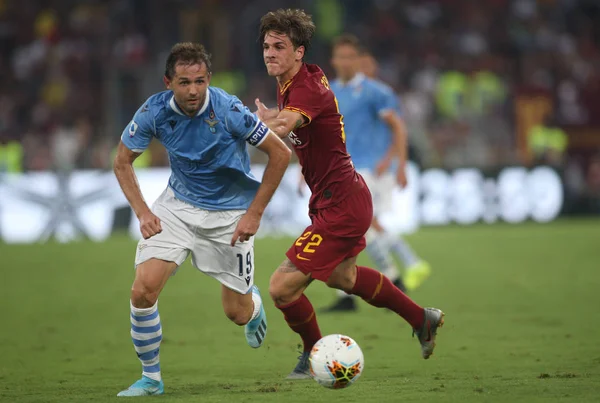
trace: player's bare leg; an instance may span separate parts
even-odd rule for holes
[[[359,296],[373,306],[387,308],[395,312],[406,320],[412,327],[414,331],[418,336],[421,346],[423,358],[428,359],[433,352],[438,327],[442,327],[444,320],[442,311],[434,308],[422,308],[414,302],[394,285],[388,278],[378,271],[362,266],[356,266],[356,256],[345,260],[339,264],[326,282],[329,287],[340,289],[348,293]]]
[[[277,308],[281,310],[288,325],[293,331],[299,334],[303,342],[303,352],[295,369],[288,375],[287,379],[309,379],[310,377],[308,358],[313,345],[321,338],[321,333],[316,319],[316,315],[313,307],[308,298],[304,295],[304,291],[312,280],[310,276],[302,273],[297,268],[287,257],[285,260],[271,276],[269,292]]]
[[[251,293],[245,294],[241,294],[222,285],[222,303],[225,315],[234,323],[239,326],[242,326],[249,322],[253,312],[254,306]]]
[[[143,368],[142,377],[127,389],[120,392],[117,396],[137,396],[156,395],[164,393],[164,386],[161,376],[159,358],[159,350],[162,339],[162,329],[157,305],[158,297],[172,273],[176,270],[177,264],[173,262],[152,258],[138,265],[136,269],[134,282],[131,291],[130,312],[131,328],[131,334],[135,349]]]
[[[256,285],[251,288],[249,292],[245,294],[241,294],[222,285],[222,303],[225,314],[230,320],[239,326],[247,325],[245,330],[247,342],[253,348],[259,348],[263,343],[266,336],[267,328],[267,323],[266,316],[259,291]]]
[[[138,265],[135,272],[135,277],[131,291],[131,302],[133,306],[140,309],[149,308],[155,305],[158,299],[160,293],[164,287],[167,281],[177,267],[177,263],[153,258]]]

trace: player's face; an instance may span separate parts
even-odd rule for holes
[[[354,46],[345,44],[334,47],[331,62],[333,68],[335,69],[337,77],[343,80],[350,80],[357,72],[359,68],[359,54],[357,49]]]
[[[291,41],[287,35],[270,31],[266,33],[263,44],[263,55],[268,74],[277,77],[284,76],[292,70],[302,60],[304,53],[303,45],[295,49]]]
[[[372,78],[376,78],[378,73],[378,66],[376,60],[370,55],[365,55],[360,57],[360,71],[368,77]]]
[[[177,64],[175,68],[175,73],[171,80],[164,76],[164,81],[167,88],[173,91],[175,100],[180,108],[187,114],[191,116],[195,115],[199,110],[203,104],[206,96],[206,92],[210,81],[210,75],[205,63],[188,65],[184,64]]]

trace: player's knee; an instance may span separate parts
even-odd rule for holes
[[[144,287],[136,287],[135,284],[131,291],[131,301],[134,307],[139,308],[148,308],[154,306],[158,300],[159,292],[150,290]]]
[[[330,288],[334,288],[349,292],[352,290],[356,281],[356,266],[350,266],[352,267],[337,268],[333,272],[329,278],[326,283]]]
[[[285,298],[285,294],[286,294],[284,289],[272,276],[270,281],[269,288],[269,293],[271,298],[277,307],[278,306],[283,305],[282,300],[286,299]]]
[[[236,308],[225,308],[225,314],[227,318],[237,325],[242,326],[247,324],[253,312],[247,312],[242,309]]]
[[[272,276],[270,282],[269,289],[269,293],[273,301],[276,306],[280,306],[285,305],[293,301],[294,299],[293,293],[281,282],[274,276]]]

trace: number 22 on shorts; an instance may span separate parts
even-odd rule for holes
[[[302,247],[305,241],[310,237],[310,241],[305,244],[302,253],[315,253],[317,247],[322,243],[323,239],[322,235],[316,234],[312,234],[312,231],[308,231],[296,240],[295,246]],[[301,260],[309,261],[311,258],[304,257],[297,253],[296,257]]]

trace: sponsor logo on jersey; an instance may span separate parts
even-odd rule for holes
[[[288,138],[289,138],[293,145],[297,146],[301,146],[302,144],[302,143],[295,133],[293,131],[288,134]]]
[[[138,128],[138,124],[134,121],[132,120],[129,126],[128,132],[130,137],[133,137]]]

